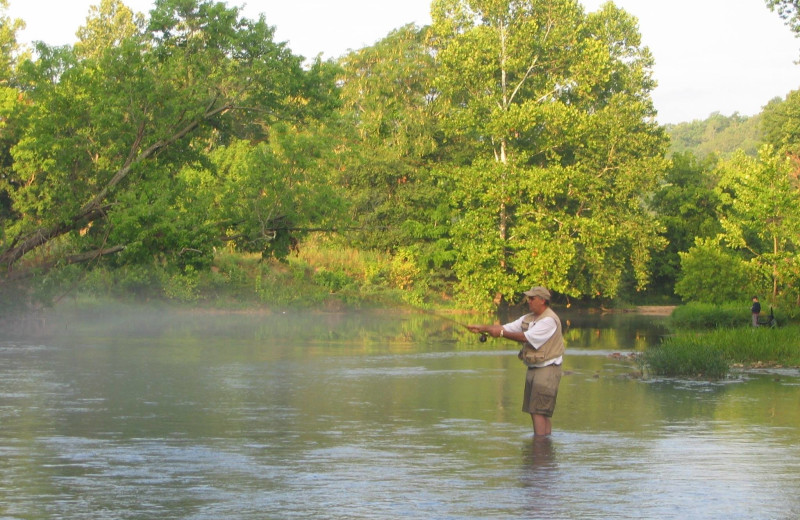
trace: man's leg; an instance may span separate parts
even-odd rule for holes
[[[562,372],[560,366],[551,365],[541,368],[532,368],[527,371],[525,392],[523,402],[523,410],[531,415],[535,437],[542,437],[551,435],[552,429],[550,417],[555,407],[558,388]]]
[[[551,435],[552,430],[551,419],[546,416],[538,414],[531,414],[533,424],[534,434],[536,436],[547,436]]]

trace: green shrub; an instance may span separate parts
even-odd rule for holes
[[[775,328],[722,328],[700,332],[683,330],[665,339],[659,347],[648,349],[642,356],[643,363],[653,375],[722,378],[727,375],[733,363],[748,366],[772,365],[791,366],[800,366],[800,326],[787,326]]]
[[[672,377],[678,376],[717,379],[722,379],[728,375],[731,364],[724,352],[703,340],[703,335],[694,334],[675,338],[668,338],[658,347],[649,349],[643,353],[643,360],[645,365],[653,375]]]
[[[386,283],[390,276],[389,270],[387,269],[384,261],[367,261],[364,265],[364,277],[365,285],[370,286],[386,285]]]
[[[745,365],[762,364],[775,364],[793,366],[800,366],[800,326],[782,326],[777,328],[758,327],[747,330],[720,329],[706,334],[706,341],[725,353],[726,357],[735,363],[740,363]]]
[[[734,300],[740,296],[742,292],[749,293],[754,285],[754,280],[758,278],[752,266],[721,245],[717,239],[697,238],[694,245],[686,252],[679,253],[681,260],[681,274],[675,285],[674,291],[686,301],[697,301],[709,303]]]
[[[322,287],[328,289],[331,293],[338,292],[347,287],[353,285],[353,279],[341,270],[332,271],[325,268],[319,268],[314,274],[312,278],[313,282]]]
[[[109,288],[110,293],[115,296],[120,296],[124,297],[129,296],[143,297],[155,294],[158,286],[158,276],[154,267],[137,264],[131,264],[122,266],[112,271],[113,281]]]
[[[165,296],[169,299],[186,303],[191,302],[196,302],[199,298],[198,287],[199,275],[192,265],[186,265],[182,272],[176,273],[162,273],[161,282]]]
[[[669,319],[670,326],[677,328],[704,329],[727,327],[742,327],[751,325],[750,302],[738,303],[715,304],[703,303],[690,303],[675,308]]]

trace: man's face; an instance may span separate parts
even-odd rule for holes
[[[546,307],[544,299],[538,296],[528,296],[527,300],[530,311],[536,314],[541,314]]]

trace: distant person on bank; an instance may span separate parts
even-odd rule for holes
[[[753,296],[752,299],[751,313],[752,317],[752,327],[759,327],[759,317],[761,310],[761,306],[757,296]]]
[[[551,418],[555,408],[558,389],[562,373],[563,354],[565,349],[560,319],[550,307],[551,292],[543,287],[534,287],[524,293],[527,298],[528,307],[531,312],[510,323],[503,325],[469,325],[468,329],[472,332],[505,338],[523,344],[518,356],[528,367],[526,379],[522,411],[531,415],[535,437],[548,436],[552,433]]]

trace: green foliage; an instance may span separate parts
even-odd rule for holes
[[[341,130],[347,138],[342,147],[340,180],[350,200],[349,215],[355,229],[347,235],[348,243],[364,248],[390,252],[414,246],[415,262],[442,275],[454,261],[454,254],[448,237],[451,215],[446,184],[433,166],[443,159],[442,140],[434,81],[437,72],[429,42],[429,29],[408,25],[394,31],[374,45],[349,53],[339,61],[343,121],[349,125]]]
[[[679,253],[681,258],[681,274],[675,286],[675,293],[685,301],[712,303],[731,301],[741,298],[743,294],[754,293],[753,273],[748,264],[741,258],[730,250],[725,248],[715,239],[706,239],[698,238],[693,246],[686,252]]]
[[[158,281],[163,279],[153,265],[127,264],[112,269],[107,266],[100,266],[88,272],[81,285],[81,290],[89,294],[119,298],[127,298],[132,297],[144,299],[152,297],[158,297],[159,293],[163,294]]]
[[[791,29],[796,34],[800,34],[800,2],[797,0],[765,0],[767,5],[772,11],[776,11],[779,15]]]
[[[77,34],[79,40],[75,45],[75,50],[78,55],[84,58],[100,59],[107,48],[112,47],[129,38],[135,37],[144,23],[144,18],[139,14],[135,15],[121,0],[101,0],[99,5],[90,6],[90,13],[87,18],[86,25],[78,29]]]
[[[19,139],[24,126],[25,104],[15,83],[16,71],[18,63],[23,58],[16,37],[18,31],[24,27],[24,21],[11,19],[6,16],[7,0],[0,0],[0,245],[6,238],[6,226],[16,217],[11,200],[11,195],[15,188],[15,182],[13,174],[13,159],[11,153],[11,149]]]
[[[712,173],[716,161],[712,158],[700,160],[690,153],[674,155],[662,186],[655,192],[649,205],[657,217],[664,225],[663,237],[667,240],[667,246],[661,254],[653,257],[652,263],[653,287],[656,291],[671,294],[680,274],[681,265],[680,253],[688,251],[697,238],[705,239],[715,237],[721,230],[717,217],[719,198],[713,189],[717,182]]]
[[[0,0],[0,79],[0,134],[0,263],[15,276],[36,275],[31,287],[54,296],[67,284],[84,284],[93,291],[200,302],[215,292],[234,301],[286,304],[385,298],[421,306],[456,294],[460,305],[485,311],[512,300],[522,287],[541,283],[568,297],[612,301],[654,287],[662,295],[710,303],[758,293],[786,309],[800,301],[798,185],[795,163],[783,159],[800,155],[796,92],[769,104],[762,117],[711,115],[708,120],[667,127],[674,146],[695,151],[665,160],[667,135],[656,123],[651,97],[653,57],[641,41],[636,19],[610,3],[589,14],[574,0],[434,0],[431,27],[404,26],[373,45],[349,53],[335,63],[318,60],[305,69],[264,21],[241,18],[240,9],[207,0],[160,0],[147,18],[132,13],[120,0],[103,0],[92,10],[74,48],[38,46],[35,56],[21,54],[15,38],[22,22],[4,17],[6,0]],[[753,158],[759,120],[769,147]],[[769,1],[791,18],[793,3]],[[331,233],[323,242],[315,232]]]
[[[681,329],[700,329],[731,328],[751,326],[750,301],[750,295],[740,294],[739,303],[708,303],[692,302],[676,307],[670,316],[669,323],[672,328]]]
[[[724,379],[730,371],[730,362],[723,351],[707,343],[703,335],[687,335],[678,339],[668,338],[658,347],[649,349],[642,354],[644,362],[652,375],[671,377],[686,377],[716,379]]]
[[[313,278],[314,283],[328,290],[332,293],[338,292],[354,284],[353,281],[347,274],[342,271],[330,271],[324,268],[321,268],[314,273]]]
[[[719,222],[722,228],[715,239],[698,239],[693,247],[681,256],[682,275],[675,288],[675,292],[687,300],[714,302],[731,300],[737,297],[736,293],[767,294],[775,301],[797,300],[800,295],[800,273],[797,254],[800,243],[800,193],[792,162],[765,145],[756,159],[739,152],[719,164],[714,174],[718,181],[714,191],[718,199]]]
[[[701,158],[706,158],[710,156],[728,156],[739,150],[751,156],[756,156],[764,135],[761,114],[750,117],[735,113],[730,116],[725,116],[715,112],[704,120],[697,120],[676,124],[668,124],[665,128],[670,137],[670,154],[690,153]]]
[[[209,206],[214,222],[224,223],[225,228],[218,230],[219,236],[227,235],[238,250],[246,252],[260,252],[266,257],[285,258],[305,234],[304,227],[318,226],[335,228],[344,207],[343,199],[335,190],[331,179],[326,178],[329,142],[322,134],[275,124],[271,141],[267,143],[253,143],[236,140],[212,153],[213,171],[203,173],[194,192],[199,195],[214,194]]]
[[[733,365],[746,366],[800,366],[800,328],[795,326],[772,328],[752,328],[745,330],[738,328],[720,328],[703,332],[693,332],[685,331],[665,339],[659,347],[647,350],[643,355],[643,361],[652,374],[671,377],[682,376],[721,379],[727,375]]]
[[[199,297],[198,289],[199,279],[197,271],[190,265],[184,268],[183,272],[173,273],[162,277],[161,284],[163,286],[165,295],[168,299],[183,302],[196,302]]]
[[[777,98],[769,102],[764,108],[762,115],[762,125],[765,143],[771,145],[779,154],[795,157],[800,156],[800,91],[795,90],[787,94],[784,100]]]
[[[6,14],[8,6],[8,0],[0,0],[0,79],[5,80],[4,83],[14,76],[14,72],[17,65],[17,61],[21,58],[20,53],[20,48],[17,41],[17,32],[23,29],[25,25],[23,20],[9,18]]]
[[[252,238],[253,230],[265,228],[260,247],[268,250],[263,238],[277,233],[276,226],[285,233],[328,212],[334,204],[316,205],[328,194],[324,184],[306,177],[319,166],[319,149],[328,146],[309,143],[320,138],[307,136],[307,124],[331,106],[332,78],[320,65],[304,72],[299,58],[273,39],[274,30],[263,21],[240,18],[238,9],[203,0],[164,0],[157,3],[146,25],[132,18],[129,11],[117,2],[104,2],[81,33],[83,39],[74,49],[39,47],[37,60],[27,62],[19,76],[27,106],[19,138],[13,147],[14,175],[5,183],[13,219],[6,223],[0,249],[0,261],[8,268],[57,237],[70,235],[75,253],[91,252],[112,245],[126,248],[120,263],[136,262],[147,264],[154,255],[182,268],[205,268],[227,230]],[[263,218],[272,208],[259,207],[236,222],[215,204],[214,194],[202,188],[219,189],[203,170],[214,171],[209,154],[237,138],[259,141],[271,154],[261,163],[253,161],[253,168],[264,166],[269,174],[290,179],[279,188],[289,192],[280,201],[304,211],[303,219],[280,226]],[[242,202],[253,202],[259,195],[249,190]],[[282,254],[292,240],[279,241]],[[329,81],[330,85],[314,85],[313,81]],[[224,185],[223,189],[232,192],[237,188]],[[315,199],[307,195],[319,189]],[[280,207],[273,214],[283,217]]]
[[[651,254],[665,245],[658,236],[659,226],[645,210],[643,196],[655,188],[664,170],[665,136],[653,121],[654,111],[650,94],[655,85],[651,75],[652,55],[642,46],[635,19],[609,2],[598,12],[586,16],[578,3],[569,0],[520,2],[468,0],[439,0],[432,3],[433,34],[438,70],[436,85],[441,92],[445,117],[442,124],[448,138],[468,142],[470,153],[461,157],[464,162],[449,168],[452,201],[458,215],[451,234],[458,255],[453,269],[459,278],[456,292],[465,304],[480,309],[510,299],[523,286],[538,283],[572,296],[615,297],[627,273],[640,290],[646,286]]]
[[[719,165],[720,182],[717,187],[721,202],[721,221],[724,240],[729,247],[740,252],[758,278],[755,278],[757,293],[767,292],[776,298],[779,294],[795,298],[800,297],[800,282],[797,253],[800,249],[800,194],[793,161],[774,152],[770,146],[764,146],[757,159],[747,157],[740,153]]]

